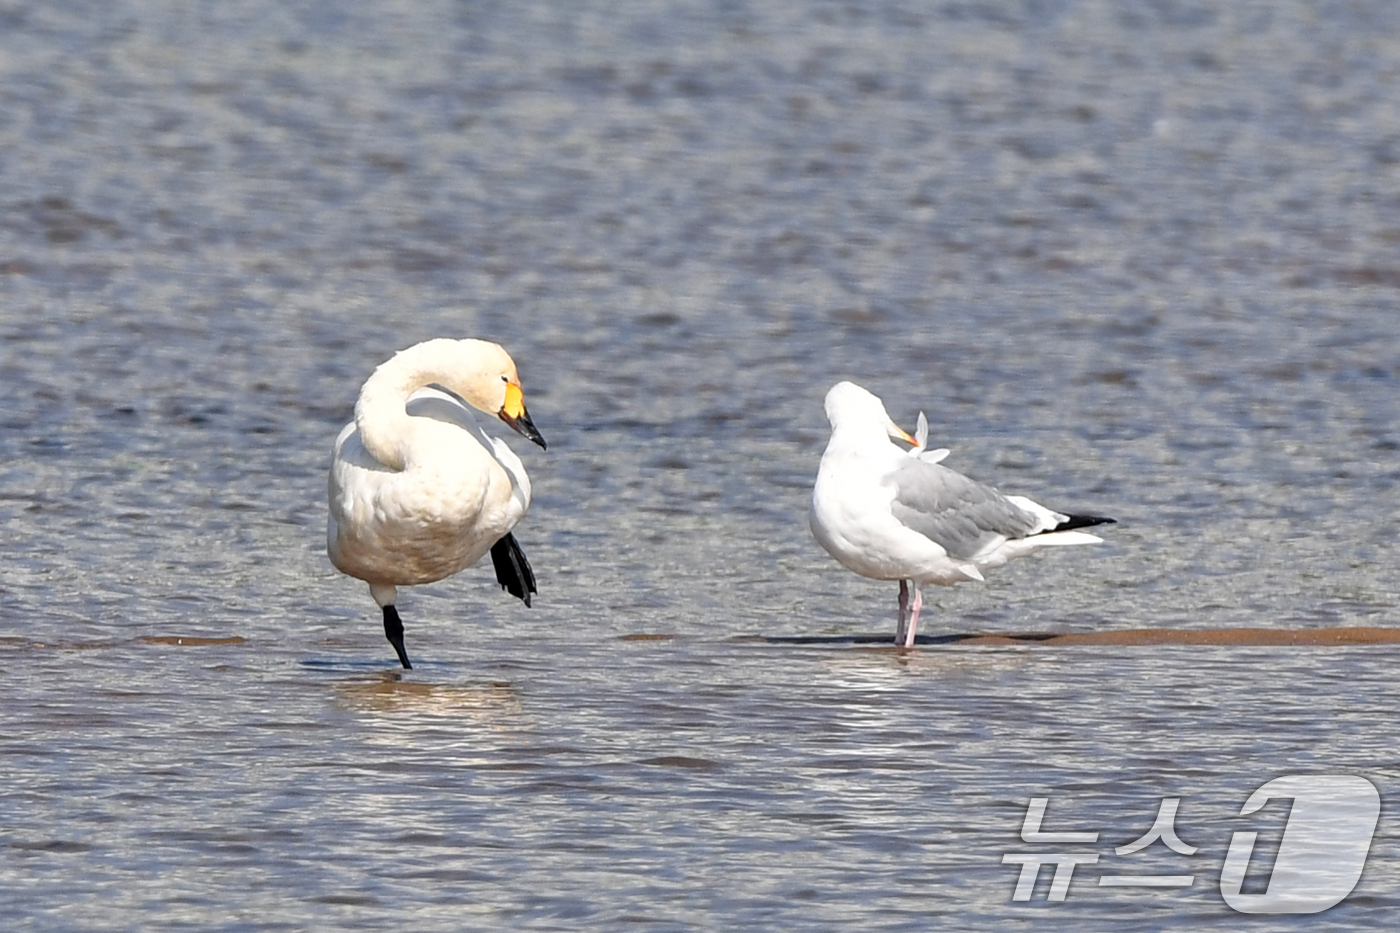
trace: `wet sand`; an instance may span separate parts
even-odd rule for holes
[[[1064,633],[1032,632],[1007,634],[967,633],[921,635],[915,640],[918,646],[968,645],[979,646],[1021,645],[1028,646],[1143,646],[1164,645],[1257,646],[1326,646],[1400,643],[1400,628],[1380,627],[1348,627],[1305,629],[1273,629],[1240,627],[1207,629],[1129,629],[1094,632]],[[817,645],[829,644],[888,645],[893,641],[892,633],[845,636],[824,636],[774,637],[757,639],[768,643]]]
[[[974,635],[961,640],[961,644],[993,645],[1002,644],[1113,646],[1188,645],[1271,646],[1321,646],[1400,643],[1400,628],[1370,627],[1346,627],[1342,628],[1304,629],[1227,628],[1194,630],[1176,629],[1132,629],[1085,633],[1048,634],[1034,633],[1007,635]]]

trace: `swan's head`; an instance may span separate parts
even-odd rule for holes
[[[546,443],[529,417],[515,363],[500,345],[484,340],[436,338],[415,345],[403,351],[381,366],[365,385],[357,411],[364,405],[367,393],[373,396],[380,379],[388,380],[391,392],[411,392],[426,385],[445,389],[479,411],[495,415],[521,435],[543,447]]]
[[[848,381],[842,381],[832,387],[825,397],[825,411],[833,430],[846,426],[877,426],[891,438],[905,441],[910,444],[917,444],[916,440],[892,421],[880,399],[868,390]]]
[[[516,366],[509,354],[499,345],[491,342],[473,339],[456,341],[467,355],[469,362],[462,370],[456,384],[452,388],[466,401],[483,412],[493,413],[518,433],[544,448],[547,444],[534,425],[527,411]]]

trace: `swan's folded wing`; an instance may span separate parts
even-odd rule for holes
[[[938,464],[910,458],[886,476],[884,482],[895,489],[891,512],[901,524],[939,544],[954,558],[969,559],[1004,540],[1025,537],[1041,530],[1041,519],[1019,507],[995,490]]]

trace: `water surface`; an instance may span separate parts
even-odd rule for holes
[[[0,11],[0,512],[0,677],[0,920],[7,929],[830,929],[1191,928],[1232,921],[1217,879],[1233,831],[1281,832],[1282,810],[1240,820],[1249,793],[1281,773],[1362,774],[1385,802],[1366,872],[1351,899],[1319,917],[1253,918],[1259,928],[1374,926],[1397,908],[1393,647],[929,645],[907,654],[845,638],[894,631],[895,589],[847,574],[809,538],[804,512],[826,432],[820,398],[841,377],[869,386],[907,427],[923,409],[951,467],[1053,505],[1115,515],[1104,545],[1039,555],[977,584],[926,593],[927,633],[1388,626],[1395,621],[1400,332],[1397,328],[1400,14],[1391,4],[975,2],[934,4],[312,4],[12,3]],[[534,479],[536,502],[517,534],[541,582],[532,610],[500,593],[487,567],[406,593],[401,604],[416,670],[398,672],[365,587],[334,572],[323,554],[325,466],[363,377],[397,348],[438,335],[492,337],[514,353],[547,453],[516,443]],[[1012,903],[1022,820],[1031,797],[1051,797],[1047,829],[1100,831],[1099,864],[1081,866],[1065,901]],[[1112,853],[1147,830],[1163,797],[1180,797],[1177,831],[1199,853]],[[1100,889],[1099,875],[1124,871],[1195,874],[1188,889]]]

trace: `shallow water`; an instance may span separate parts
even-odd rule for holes
[[[1395,619],[1400,339],[1394,308],[1400,280],[1400,117],[1391,102],[1400,58],[1400,11],[1387,4],[1064,3],[923,4],[373,4],[10,4],[0,9],[0,495],[0,673],[0,921],[6,929],[828,929],[1191,928],[1232,919],[1218,879],[1234,831],[1281,835],[1281,810],[1240,818],[1248,794],[1279,774],[1357,773],[1379,788],[1384,806],[1363,877],[1351,897],[1323,915],[1250,919],[1259,929],[1377,925],[1396,910],[1397,871],[1394,648],[929,646],[904,654],[839,638],[894,630],[895,589],[845,573],[809,538],[805,502],[826,435],[820,398],[839,377],[868,385],[908,428],[922,408],[952,467],[1055,506],[1114,514],[1105,545],[1045,553],[974,585],[926,593],[928,633],[1388,625]],[[328,450],[367,372],[396,349],[437,334],[490,336],[513,351],[548,452],[516,443],[535,481],[535,505],[516,533],[541,582],[532,610],[503,595],[482,567],[401,600],[415,671],[398,672],[365,587],[334,573],[323,553]],[[1101,831],[1065,900],[1012,901],[1022,823],[1031,797],[1050,797],[1046,829]],[[1112,852],[1147,831],[1163,797],[1180,797],[1176,829],[1198,854]],[[1195,873],[1187,889],[1099,888],[1109,872]]]

